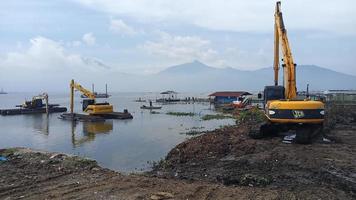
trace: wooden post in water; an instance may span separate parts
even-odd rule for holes
[[[49,112],[48,99],[48,94],[46,93],[45,92],[44,96],[46,104],[46,113],[48,116]]]
[[[106,97],[108,97],[107,86],[107,84],[105,84],[106,90]]]
[[[70,111],[72,115],[74,111],[74,80],[72,79],[70,84],[70,88],[71,92],[70,90],[71,93],[70,100],[71,98],[70,102],[71,100],[70,105]]]

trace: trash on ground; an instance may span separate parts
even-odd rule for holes
[[[7,158],[2,156],[0,156],[0,161],[7,161]]]

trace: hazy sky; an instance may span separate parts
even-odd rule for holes
[[[113,73],[146,74],[155,73],[169,66],[195,60],[199,60],[211,66],[222,67],[228,66],[241,69],[251,70],[273,65],[273,19],[275,0],[106,0],[12,0],[1,2],[0,11],[0,87],[16,89],[16,83],[23,81],[29,83],[37,78],[48,81],[55,79],[80,76],[84,72],[94,77],[100,73],[108,74]],[[356,13],[356,0],[340,0],[336,1],[326,0],[283,0],[282,10],[296,64],[313,64],[350,74],[356,75]]]

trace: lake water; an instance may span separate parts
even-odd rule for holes
[[[58,119],[59,113],[53,113],[48,116],[44,114],[5,116],[0,116],[0,148],[17,147],[28,147],[36,149],[73,154],[88,157],[97,160],[100,165],[115,170],[123,172],[136,172],[148,170],[151,165],[146,161],[157,161],[162,158],[175,146],[189,137],[185,133],[197,127],[201,130],[212,130],[221,126],[234,124],[234,120],[230,119],[202,121],[201,117],[206,114],[211,114],[215,113],[214,108],[208,103],[202,103],[186,104],[180,103],[162,105],[162,110],[156,110],[160,114],[153,114],[148,110],[141,110],[140,105],[147,104],[133,101],[140,98],[153,100],[162,97],[157,93],[114,93],[111,97],[106,100],[113,105],[115,111],[122,111],[127,108],[134,118],[130,120],[110,120],[100,123],[91,123],[79,122],[75,123]],[[0,95],[0,109],[9,108],[13,108],[15,104],[21,104],[25,99],[30,100],[32,96],[37,94],[23,93],[17,93],[13,94]],[[69,94],[49,94],[49,102],[60,104],[69,108]],[[192,112],[197,114],[193,117],[185,116],[176,116],[168,115],[165,113],[170,112]],[[81,99],[77,93],[75,100],[75,108],[76,112],[81,112]],[[207,94],[187,94],[180,94],[180,98],[189,97],[207,97]],[[97,99],[98,103],[106,99]]]

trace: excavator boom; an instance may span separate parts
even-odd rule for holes
[[[265,114],[268,120],[267,122],[260,127],[260,135],[276,134],[279,131],[296,130],[296,141],[300,143],[306,143],[310,142],[311,137],[321,129],[324,118],[324,104],[320,101],[313,101],[308,99],[302,100],[297,100],[296,77],[296,69],[287,35],[287,31],[285,27],[281,10],[281,2],[277,2],[275,10],[274,37],[274,86],[265,86],[264,95]],[[279,65],[280,50],[282,51],[283,63],[283,86],[279,85]]]
[[[72,80],[70,86],[70,87],[75,89],[79,91],[84,95],[90,99],[94,99],[96,98],[95,94],[90,91],[86,89],[78,83],[74,82],[74,80]]]
[[[284,77],[285,97],[287,99],[292,99],[296,98],[297,94],[296,83],[296,72],[295,68],[296,64],[295,64],[293,59],[291,50],[287,35],[287,31],[285,27],[281,10],[281,2],[277,2],[276,6],[275,15],[275,34],[274,57],[274,67],[275,85],[278,85],[278,81],[279,59],[279,43],[281,43],[283,55],[284,64],[282,65],[284,70]]]
[[[84,111],[92,115],[103,114],[112,113],[113,111],[113,106],[108,103],[96,103],[96,95],[82,86],[78,83],[74,82],[74,80],[71,80],[70,84],[71,94],[71,105],[70,105],[72,115],[74,112],[74,91],[75,89],[79,91],[84,95],[90,99],[83,100],[83,111]]]

